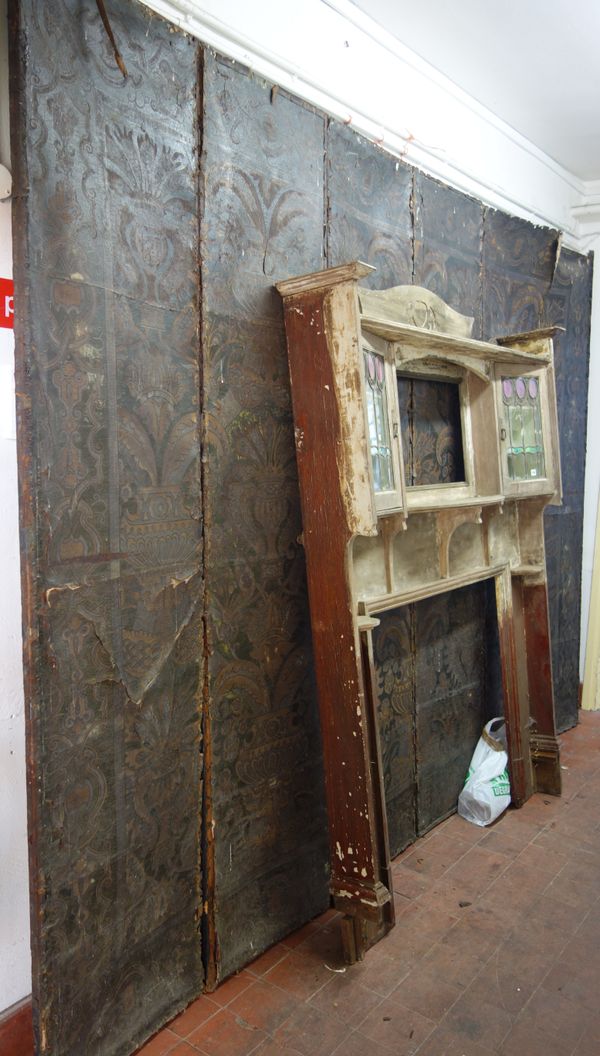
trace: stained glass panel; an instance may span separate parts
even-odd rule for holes
[[[368,429],[373,472],[374,491],[378,493],[393,490],[395,486],[392,458],[389,423],[385,387],[385,365],[383,357],[365,349],[364,356],[365,364],[366,402]]]
[[[518,378],[502,378],[502,395],[507,425],[507,459],[509,478],[515,481],[527,481],[545,476],[545,464],[539,384],[536,378]]]

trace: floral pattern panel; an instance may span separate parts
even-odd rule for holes
[[[545,515],[545,530],[555,706],[558,730],[562,731],[577,723],[579,687],[580,599],[587,406],[592,259],[560,247],[556,232],[494,210],[486,210],[483,265],[484,338],[492,339],[499,334],[513,333],[546,325],[561,325],[566,331],[555,339],[555,365],[563,491],[563,506],[547,508]]]
[[[555,338],[555,362],[563,491],[562,507],[548,507],[545,517],[545,535],[548,570],[553,672],[557,721],[560,731],[577,723],[579,700],[579,649],[584,483],[586,440],[590,318],[592,282],[592,259],[563,249],[550,292],[546,296],[547,322],[565,326],[565,333]]]
[[[413,217],[412,212],[413,170],[363,138],[351,129],[332,121],[328,124],[325,147],[325,161],[326,254],[328,266],[336,266],[355,260],[362,260],[376,267],[376,271],[362,282],[366,286],[379,289],[413,282]]]
[[[486,583],[480,583],[421,601],[415,605],[416,679],[415,704],[416,709],[417,805],[417,825],[420,836],[447,815],[454,812],[472,754],[492,706],[486,695],[486,665],[489,647],[486,632]],[[493,714],[502,714],[502,707]]]
[[[487,719],[502,713],[501,691],[496,672],[497,626],[493,593],[488,584],[481,583],[379,614],[380,625],[373,633],[379,723],[390,848],[393,857],[455,809],[475,744]]]
[[[474,319],[473,338],[481,337],[481,312],[482,308],[481,263],[484,232],[484,208],[481,202],[420,172],[415,169],[413,201],[414,223],[414,283],[432,290],[456,310]]]
[[[211,785],[215,835],[215,920],[221,979],[327,906],[327,835],[318,711],[314,682],[296,464],[286,348],[280,298],[272,286],[277,280],[323,267],[323,118],[229,62],[206,55],[204,69],[203,360],[207,432],[206,471],[207,627],[210,653]]]
[[[380,625],[373,633],[378,722],[381,747],[388,828],[391,855],[395,856],[416,839],[415,685],[414,612],[414,606],[408,605],[379,615]]]
[[[406,485],[419,486],[465,482],[465,477],[460,400],[458,383],[419,378],[399,376],[397,380],[401,425],[401,433]]]
[[[29,629],[26,671],[31,782],[34,1019],[40,1056],[100,1056],[131,1051],[202,990],[203,972],[198,913],[201,902],[201,793],[200,689],[203,680],[200,625],[202,586],[198,334],[197,45],[136,4],[114,0],[109,15],[129,73],[125,80],[118,68],[95,4],[66,0],[45,4],[24,0],[14,13],[12,66],[15,79],[14,152],[20,185],[28,189],[15,211],[16,285],[20,310],[16,330],[20,401],[19,446],[25,555],[24,606]]]

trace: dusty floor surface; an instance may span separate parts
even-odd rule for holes
[[[561,737],[564,793],[560,800],[537,794],[519,811],[511,810],[491,829],[481,829],[453,816],[402,854],[394,863],[397,927],[358,964],[344,969],[340,954],[339,925],[331,911],[275,946],[211,995],[201,997],[140,1051],[148,1056],[368,1056],[600,1056],[600,713],[581,713],[581,725]]]

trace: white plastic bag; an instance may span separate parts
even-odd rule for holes
[[[508,758],[506,750],[506,740],[504,722],[503,718],[495,718],[486,724],[477,745],[471,761],[464,787],[459,796],[458,803],[458,814],[478,826],[487,826],[497,818],[508,806],[511,800],[509,778],[507,768]],[[493,734],[492,729],[496,724],[500,724]]]

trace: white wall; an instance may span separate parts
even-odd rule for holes
[[[9,1006],[28,994],[31,988],[25,780],[25,743],[21,651],[21,624],[18,514],[14,398],[14,344],[12,330],[0,329],[0,551],[2,562],[0,598],[0,1009]],[[0,202],[0,277],[12,276],[10,202]]]
[[[567,243],[577,249],[588,248],[579,238],[579,225],[571,209],[585,203],[586,186],[382,31],[347,0],[203,0],[146,0],[147,5],[257,72],[337,116],[399,156],[483,200],[533,221],[556,226],[567,232]],[[21,662],[15,442],[11,416],[14,394],[11,332],[0,330],[0,552],[4,557],[0,604],[0,1011],[30,991],[25,798],[25,766]],[[592,414],[589,421],[584,544],[584,601],[588,598],[600,464],[600,415]],[[592,407],[597,406],[600,393],[600,266],[596,277],[591,381]],[[10,208],[0,202],[0,276],[10,275]],[[6,74],[4,0],[0,0],[0,87]],[[5,110],[0,106],[0,162],[7,164]]]
[[[31,992],[31,965],[29,943],[29,910],[25,773],[25,739],[21,647],[21,611],[15,423],[14,345],[12,330],[0,328],[0,552],[2,556],[0,600],[0,1010],[10,1006]],[[6,2],[0,0],[0,164],[9,167]],[[12,277],[11,210],[10,201],[0,201],[0,278]]]
[[[599,213],[598,221],[594,220],[589,226],[596,228],[596,234],[586,239],[586,246],[595,252],[595,263],[592,299],[591,340],[587,437],[582,568],[582,600],[580,666],[580,677],[583,681],[585,661],[596,525],[596,514],[600,490],[600,415],[597,411],[600,397],[600,233],[598,229]]]

